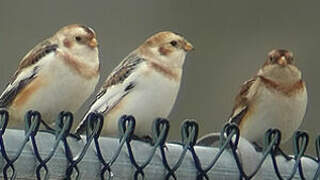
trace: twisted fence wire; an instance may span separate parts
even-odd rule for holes
[[[271,129],[266,132],[262,156],[256,168],[249,174],[246,173],[237,151],[240,137],[238,127],[234,124],[226,124],[220,133],[218,151],[215,156],[209,157],[212,160],[207,160],[207,167],[203,166],[197,153],[195,149],[199,130],[198,124],[193,120],[185,120],[181,127],[181,135],[182,139],[180,144],[182,151],[176,155],[175,163],[169,164],[167,155],[168,151],[166,143],[170,126],[166,119],[159,118],[154,121],[152,128],[153,143],[151,148],[149,154],[144,154],[147,158],[139,163],[136,159],[136,153],[134,147],[131,145],[134,134],[135,124],[135,117],[128,115],[122,116],[119,121],[119,132],[120,134],[118,146],[112,156],[108,157],[103,157],[103,151],[108,151],[108,149],[102,149],[99,141],[100,135],[103,125],[103,117],[101,114],[91,113],[88,117],[88,122],[84,145],[75,155],[75,151],[71,147],[68,138],[71,134],[70,131],[73,121],[73,115],[68,112],[61,112],[56,121],[56,127],[54,133],[55,140],[52,144],[52,148],[46,157],[41,156],[36,138],[42,121],[40,113],[33,111],[29,111],[25,116],[25,137],[14,155],[9,157],[3,136],[4,137],[9,118],[8,112],[4,110],[0,110],[0,145],[1,155],[5,163],[2,167],[2,175],[4,179],[16,179],[18,175],[15,167],[15,163],[21,155],[27,143],[31,140],[32,151],[34,156],[38,163],[35,169],[35,179],[49,179],[52,175],[47,165],[54,157],[61,142],[67,162],[67,166],[65,169],[64,179],[81,179],[81,171],[78,165],[83,159],[90,147],[94,147],[97,158],[101,165],[99,177],[102,179],[112,179],[117,175],[112,172],[113,164],[116,162],[124,148],[126,149],[130,163],[134,169],[133,179],[145,178],[145,169],[150,163],[157,152],[159,152],[165,172],[164,179],[179,179],[176,173],[182,165],[188,151],[191,155],[196,172],[196,179],[210,179],[209,172],[214,171],[214,168],[224,152],[231,153],[239,172],[239,179],[253,179],[261,169],[267,158],[271,158],[273,170],[278,179],[294,179],[298,171],[299,179],[306,179],[304,171],[309,170],[303,168],[301,158],[308,158],[313,161],[318,165],[314,174],[313,179],[318,179],[320,172],[320,135],[315,142],[317,157],[315,158],[304,155],[309,142],[309,138],[306,132],[297,131],[294,136],[294,154],[293,159],[295,162],[293,167],[289,176],[281,175],[277,158],[277,154],[281,140],[281,134],[279,130],[275,129]]]

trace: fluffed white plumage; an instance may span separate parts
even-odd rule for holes
[[[233,112],[229,120],[229,121],[237,123],[239,126],[241,136],[261,146],[265,132],[271,128],[276,128],[280,130],[282,134],[282,143],[286,142],[300,126],[303,120],[306,111],[307,103],[307,92],[305,84],[302,79],[301,72],[293,63],[293,57],[292,53],[286,50],[277,49],[279,50],[274,50],[269,53],[269,58],[254,78],[244,83],[237,97]]]
[[[245,123],[241,124],[241,135],[247,139],[251,142],[256,142],[262,145],[262,138],[265,132],[270,128],[276,128],[281,130],[282,136],[282,142],[285,142],[293,135],[294,131],[298,129],[302,122],[306,111],[307,101],[307,92],[305,88],[297,96],[286,97],[281,94],[275,93],[266,88],[262,87],[256,92],[256,98],[252,104],[253,107],[250,113],[249,117],[246,118]]]
[[[180,86],[181,78],[183,70],[183,64],[187,53],[192,49],[192,45],[182,37],[171,32],[162,32],[156,34],[145,41],[142,45],[127,56],[113,72],[109,76],[83,120],[76,130],[76,134],[83,133],[86,122],[86,118],[90,112],[96,112],[103,113],[105,118],[102,133],[103,135],[116,136],[118,131],[118,119],[123,115],[133,115],[136,119],[136,124],[135,135],[139,137],[148,136],[151,130],[151,125],[154,119],[158,117],[167,117],[173,108]]]
[[[35,110],[40,112],[44,121],[48,124],[53,123],[58,115],[62,111],[69,111],[75,113],[90,95],[94,90],[99,78],[99,63],[96,36],[94,32],[91,28],[81,25],[69,25],[59,30],[55,35],[39,44],[26,55],[20,63],[17,71],[9,84],[0,97],[0,103],[1,107],[6,108],[9,112],[10,117],[9,122],[9,127],[16,128],[24,128],[23,116],[29,110]]]

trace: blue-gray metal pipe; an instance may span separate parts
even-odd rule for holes
[[[214,166],[207,174],[210,179],[239,179],[239,171],[233,155],[229,150],[225,150]],[[28,142],[19,158],[14,164],[17,174],[16,179],[36,179],[35,170],[39,163],[34,155],[31,142]],[[102,165],[97,157],[94,144],[92,143],[84,157],[78,165],[80,173],[80,179],[100,179],[100,172]],[[124,145],[119,156],[111,167],[113,175],[113,179],[132,179],[136,170],[129,159],[127,149]],[[251,144],[240,138],[238,153],[244,169],[247,173],[251,173],[262,157],[262,154],[255,151]],[[54,156],[47,164],[49,172],[49,179],[64,179],[66,170],[68,163],[66,159],[63,145],[61,142]],[[17,130],[7,129],[4,136],[4,140],[6,151],[10,158],[14,156],[22,143],[25,136],[25,132],[21,130]],[[162,163],[160,152],[161,151],[157,150],[151,161],[144,170],[145,175],[145,179],[165,179],[167,172]],[[181,165],[175,173],[177,179],[196,179],[197,173],[191,153],[188,151]],[[36,136],[41,157],[46,157],[53,148],[55,140],[55,136],[47,133],[39,132]],[[219,150],[218,148],[210,147],[195,146],[195,150],[200,160],[202,167],[207,167],[217,154]],[[132,147],[137,163],[142,163],[148,158],[152,150],[152,146],[143,142],[131,141]],[[100,137],[99,140],[104,158],[108,160],[112,157],[119,145],[119,140],[115,138]],[[256,175],[254,179],[277,179],[270,156],[268,157]],[[166,155],[170,165],[176,163],[183,149],[181,145],[167,143]],[[302,158],[303,173],[306,179],[312,179],[316,172],[318,165],[316,162],[308,158]],[[288,161],[280,155],[277,159],[280,172],[283,178],[288,178],[295,164],[295,160]],[[85,143],[85,140],[76,141],[72,138],[68,138],[70,147],[75,154],[81,150]],[[2,156],[0,156],[0,166],[2,171],[6,163]],[[294,179],[301,179],[297,170]],[[4,178],[1,173],[0,178]]]

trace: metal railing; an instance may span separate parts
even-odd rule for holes
[[[55,130],[50,133],[39,130],[41,122],[41,116],[38,112],[30,111],[25,116],[26,127],[24,131],[20,130],[6,129],[9,118],[8,113],[4,110],[0,110],[0,148],[1,152],[0,165],[2,179],[278,179],[318,179],[320,170],[320,138],[318,137],[315,144],[317,154],[316,158],[305,156],[304,153],[308,145],[308,135],[304,132],[297,131],[294,136],[294,154],[291,161],[276,153],[281,139],[281,132],[273,128],[266,132],[265,139],[265,145],[262,152],[257,152],[251,144],[244,139],[239,137],[239,128],[233,124],[226,124],[220,133],[219,147],[206,147],[196,145],[198,133],[198,124],[193,120],[185,120],[181,127],[181,143],[166,143],[167,136],[169,131],[169,122],[165,119],[156,119],[153,124],[152,133],[154,145],[132,140],[136,120],[131,116],[123,116],[119,121],[119,139],[103,137],[99,137],[103,124],[103,116],[99,114],[89,114],[88,119],[87,133],[80,141],[71,136],[70,131],[73,120],[73,114],[62,112],[57,119]]]

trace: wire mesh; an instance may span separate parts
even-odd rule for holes
[[[287,159],[277,153],[281,139],[281,132],[276,129],[271,129],[266,132],[262,152],[250,151],[252,145],[239,136],[239,128],[234,124],[226,124],[220,133],[218,147],[206,147],[196,145],[199,129],[198,124],[193,120],[185,120],[181,127],[181,142],[175,144],[166,142],[170,126],[168,120],[161,118],[155,120],[152,127],[152,135],[154,143],[150,144],[133,140],[135,125],[135,117],[127,115],[122,116],[119,121],[119,139],[113,138],[100,137],[100,133],[103,126],[103,115],[93,113],[88,116],[87,134],[80,140],[75,139],[70,132],[73,121],[73,115],[68,112],[61,112],[57,118],[55,130],[50,132],[42,132],[39,127],[42,122],[40,113],[30,110],[25,116],[25,131],[7,129],[9,117],[7,110],[0,110],[0,148],[1,152],[0,167],[2,172],[0,178],[5,179],[125,179],[276,179],[318,179],[320,172],[320,136],[315,143],[317,158],[304,155],[309,142],[308,134],[298,130],[294,136],[294,155]]]

